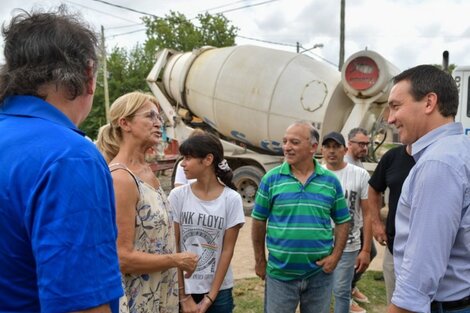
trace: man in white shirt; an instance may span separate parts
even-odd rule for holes
[[[368,211],[368,186],[369,174],[365,169],[346,162],[344,158],[347,151],[344,138],[340,133],[335,132],[331,132],[324,137],[322,143],[322,153],[327,169],[333,172],[339,179],[343,188],[352,220],[347,243],[337,267],[334,272],[333,292],[335,297],[335,313],[349,313],[351,302],[351,285],[355,272],[362,272],[366,270],[370,261],[370,253],[372,236],[371,223]],[[361,228],[364,228],[364,244],[361,246]],[[366,312],[363,308],[360,312]]]
[[[350,130],[348,134],[348,142],[347,144],[348,150],[344,158],[346,162],[353,164],[360,167],[364,168],[363,161],[368,154],[368,150],[370,143],[369,135],[366,129],[359,127]],[[352,286],[352,298],[356,301],[352,303],[351,309],[351,313],[360,313],[364,311],[356,302],[361,303],[369,303],[367,296],[360,292],[356,285],[360,279],[363,273],[356,273],[353,279]],[[370,260],[372,261],[377,254],[377,251],[374,242],[372,242],[371,249]]]

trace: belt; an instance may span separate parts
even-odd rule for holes
[[[433,301],[431,304],[431,310],[435,310],[439,309],[440,305],[441,305],[444,310],[451,310],[460,309],[468,307],[470,307],[470,295],[459,300],[451,301],[446,301],[442,302],[438,301]]]

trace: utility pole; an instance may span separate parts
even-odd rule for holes
[[[446,49],[443,53],[442,68],[444,71],[450,74],[451,74],[449,70],[449,53]]]
[[[341,2],[340,23],[340,42],[339,61],[338,70],[341,71],[344,63],[345,45],[345,0],[340,0]]]
[[[104,28],[101,24],[101,43],[103,71],[103,81],[104,91],[105,107],[106,121],[109,122],[109,114],[110,106],[109,99],[108,80],[107,75],[108,77],[107,68],[107,59],[105,43]]]

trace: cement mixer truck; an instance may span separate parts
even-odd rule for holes
[[[184,53],[163,49],[158,53],[156,62],[147,79],[150,88],[159,101],[165,116],[165,125],[167,136],[180,142],[188,137],[194,125],[195,118],[199,119],[204,127],[218,133],[224,145],[225,156],[234,172],[234,182],[243,198],[246,214],[251,211],[259,182],[265,172],[282,162],[282,139],[285,129],[296,120],[308,120],[314,124],[322,136],[331,131],[338,131],[346,135],[350,129],[360,126],[377,133],[380,128],[383,135],[383,128],[379,125],[384,111],[387,107],[387,100],[391,78],[400,71],[376,52],[364,50],[352,55],[345,63],[341,73],[329,65],[305,55],[248,45],[221,48],[206,47]]]

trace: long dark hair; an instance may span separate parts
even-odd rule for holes
[[[184,156],[190,156],[196,158],[205,158],[208,154],[212,154],[214,158],[212,163],[216,176],[227,186],[234,190],[237,190],[236,186],[232,183],[233,173],[226,163],[223,153],[223,147],[220,141],[216,136],[206,132],[200,133],[191,136],[182,143],[179,148],[180,154]]]

